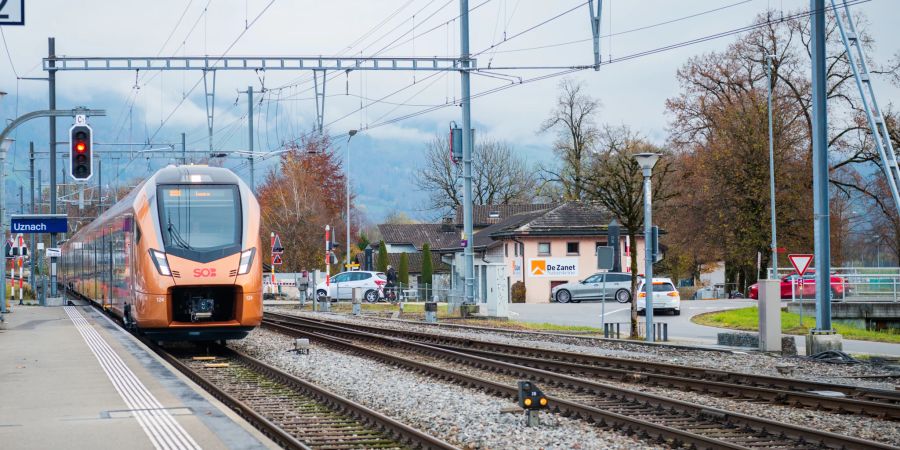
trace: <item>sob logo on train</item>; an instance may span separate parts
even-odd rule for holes
[[[216,272],[215,268],[198,268],[193,270],[193,274],[195,278],[216,277]]]

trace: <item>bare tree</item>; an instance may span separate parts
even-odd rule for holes
[[[551,188],[550,192],[561,192],[564,200],[583,200],[583,188],[588,156],[598,136],[598,130],[595,123],[596,115],[601,106],[600,101],[589,96],[584,90],[583,84],[567,78],[559,84],[560,93],[556,105],[550,115],[541,125],[539,132],[556,131],[557,137],[553,149],[561,162],[559,167],[542,167],[543,184],[556,184],[559,188]]]
[[[477,204],[505,204],[530,202],[534,196],[536,182],[533,173],[529,170],[525,159],[517,155],[507,142],[487,139],[476,144],[473,156],[473,201]],[[453,211],[462,204],[462,165],[451,162],[448,143],[446,136],[436,136],[427,144],[425,165],[415,182],[419,189],[429,193],[431,209],[444,212]]]
[[[606,126],[598,135],[598,149],[591,159],[588,168],[585,172],[582,188],[586,198],[598,203],[610,211],[622,225],[631,242],[636,242],[636,237],[641,231],[644,223],[643,202],[643,174],[634,157],[638,153],[646,152],[665,153],[663,150],[649,143],[637,133],[625,126],[613,127]],[[672,182],[674,166],[671,158],[662,158],[653,170],[652,185],[653,203],[660,204],[672,198],[674,194]],[[631,290],[633,299],[637,299],[637,257],[631,257]],[[638,338],[636,300],[631,305],[631,334],[633,338]]]

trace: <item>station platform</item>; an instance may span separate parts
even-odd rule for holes
[[[120,329],[108,318],[87,306],[46,307],[15,306],[0,331],[0,449],[124,449],[253,449],[278,447],[223,405],[155,355],[134,337]]]

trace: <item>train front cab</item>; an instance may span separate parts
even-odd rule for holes
[[[258,204],[245,186],[234,184],[159,184],[145,204],[156,205],[156,214],[148,210],[138,225],[135,258],[140,260],[138,290],[135,303],[135,320],[144,333],[154,340],[221,340],[242,338],[261,322],[262,310]]]

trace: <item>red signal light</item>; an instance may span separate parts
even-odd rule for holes
[[[75,147],[78,152],[84,152],[86,148],[86,146],[84,142],[77,142]]]

